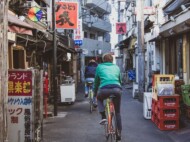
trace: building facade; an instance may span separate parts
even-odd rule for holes
[[[144,33],[143,42],[144,47],[143,51],[144,57],[144,73],[145,77],[144,84],[144,91],[148,91],[148,87],[152,82],[152,75],[156,73],[157,74],[173,74],[178,76],[186,82],[184,83],[189,83],[190,74],[189,63],[189,16],[188,18],[190,2],[189,0],[180,0],[182,1],[174,0],[144,0],[143,14],[144,13],[142,21],[144,26]],[[135,70],[136,74],[136,79],[132,82],[134,82],[134,88],[138,88],[139,78],[138,74],[139,68],[138,60],[139,56],[138,43],[137,44],[138,38],[143,38],[139,36],[138,19],[139,10],[138,0],[130,1],[125,1],[124,17],[126,21],[127,27],[127,31],[125,36],[123,40],[119,42],[116,45],[120,50],[123,55],[122,59],[125,65],[124,71],[126,72],[131,68]]]
[[[109,15],[111,12],[111,6],[108,1],[104,0],[98,0],[100,1],[94,0],[81,0],[80,3],[80,11],[79,18],[82,19],[84,36],[82,45],[80,47],[82,51],[81,58],[81,79],[84,80],[84,70],[90,59],[94,59],[98,62],[101,62],[101,58],[102,54],[109,52],[111,52],[110,35],[111,30],[112,32],[111,24],[109,19]]]

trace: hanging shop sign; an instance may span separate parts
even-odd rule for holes
[[[122,22],[124,23],[118,22],[120,23],[116,23],[116,34],[125,34],[127,29],[126,27],[126,23]]]
[[[33,120],[32,117],[33,113],[32,108],[32,94],[33,78],[32,71],[16,70],[10,70],[8,73],[8,129],[9,141],[14,142],[18,141],[21,142],[31,142],[32,140],[32,132],[33,132],[32,128],[32,124]]]
[[[78,46],[82,45],[83,36],[82,25],[82,19],[78,19],[78,25],[77,29],[74,30],[74,37],[75,45],[80,45]]]
[[[15,42],[16,40],[16,34],[12,32],[8,32],[7,34],[9,42],[10,41],[11,41]]]
[[[56,14],[56,28],[69,29],[76,29],[78,26],[78,3],[76,2],[56,2],[56,12],[55,10]]]
[[[155,7],[144,7],[143,10],[143,14],[146,15],[155,15],[156,14],[156,10]],[[139,10],[138,8],[135,8],[135,13],[133,14],[138,14]]]

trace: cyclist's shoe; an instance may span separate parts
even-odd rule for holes
[[[121,141],[121,132],[118,132],[116,136],[116,138],[117,142]]]
[[[121,140],[121,136],[116,136],[116,138],[117,142],[120,142]]]
[[[102,119],[99,123],[100,125],[104,125],[107,121],[107,119]]]

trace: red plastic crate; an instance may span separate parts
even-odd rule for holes
[[[172,95],[170,96],[159,96],[158,99],[157,104],[159,108],[164,108],[167,107],[165,108],[170,107],[179,107],[179,95]]]
[[[152,112],[151,118],[152,122],[154,122],[155,124],[156,115],[152,110],[151,114]]]
[[[154,122],[156,125],[157,127],[158,125],[158,120],[159,120],[156,114],[155,113],[155,118]]]
[[[155,105],[154,110],[154,111],[157,115],[158,111],[158,105]]]
[[[157,101],[154,99],[152,99],[152,110],[154,113],[157,105]]]
[[[158,119],[158,121],[157,125],[160,130],[175,130],[179,129],[179,119],[166,120],[164,119]]]
[[[174,107],[168,108],[159,108],[158,106],[157,115],[159,119],[179,119],[179,115],[180,115],[179,111],[179,107],[175,107],[174,109]]]

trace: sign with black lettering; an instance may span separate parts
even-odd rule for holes
[[[124,23],[119,22],[121,23],[116,23],[116,34],[125,34],[127,29],[126,27],[126,23],[122,22]]]

